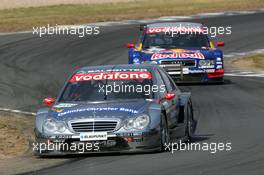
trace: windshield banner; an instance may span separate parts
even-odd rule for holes
[[[149,72],[112,72],[108,73],[97,73],[81,74],[77,74],[73,75],[69,81],[70,82],[90,81],[95,80],[126,80],[143,79],[152,79],[152,74]]]

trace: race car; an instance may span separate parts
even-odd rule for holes
[[[71,75],[60,92],[57,99],[51,98],[44,98],[43,103],[47,106],[38,110],[35,122],[35,131],[36,141],[34,150],[36,155],[41,156],[59,155],[83,153],[119,152],[121,153],[157,151],[164,151],[170,144],[171,139],[186,141],[191,139],[195,131],[197,121],[194,117],[190,92],[182,92],[175,84],[166,72],[161,67],[154,65],[109,65],[107,66],[100,66],[80,68]]]
[[[140,40],[138,44],[128,44],[127,47],[129,48],[128,57],[128,64],[140,64],[144,63],[157,64],[165,69],[172,78],[177,82],[223,82],[224,73],[223,56],[223,52],[215,47],[214,45],[220,46],[224,46],[224,42],[218,42],[214,43],[210,41],[208,36],[204,29],[203,25],[198,23],[178,22],[169,22],[165,23],[155,23],[146,25],[140,28],[142,29]]]

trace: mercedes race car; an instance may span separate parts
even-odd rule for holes
[[[36,116],[35,125],[35,130],[36,142],[34,146],[35,153],[40,156],[83,153],[118,152],[134,152],[161,151],[166,150],[171,139],[185,141],[191,138],[194,134],[197,122],[194,117],[190,92],[181,92],[170,77],[161,67],[154,65],[147,64],[145,65],[125,65],[86,67],[80,69],[73,73],[67,81],[59,94],[57,99],[49,98],[44,99],[43,102],[47,107],[39,109]]]
[[[215,45],[220,46],[224,46],[224,42],[218,42],[214,43],[210,41],[208,36],[204,30],[204,26],[198,23],[176,22],[170,22],[168,23],[155,23],[146,25],[141,28],[142,30],[140,39],[138,44],[128,44],[127,46],[129,49],[128,60],[129,64],[140,64],[144,63],[157,64],[165,69],[172,78],[178,82],[223,82],[224,73],[223,58],[223,52],[215,47]]]

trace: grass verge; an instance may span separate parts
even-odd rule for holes
[[[0,174],[10,175],[13,174],[19,174],[38,170],[52,166],[58,165],[70,160],[65,158],[58,158],[40,159],[37,157],[33,156],[32,149],[32,144],[34,140],[34,131],[33,133],[34,125],[34,116],[11,113],[5,112],[1,112],[0,115],[0,159]]]
[[[256,54],[258,55],[253,55],[244,57],[237,59],[235,59],[232,63],[233,66],[238,67],[243,69],[254,70],[259,70],[264,71],[264,54]]]
[[[143,19],[163,16],[184,15],[189,15],[204,12],[214,12],[228,10],[250,10],[262,8],[264,7],[264,0],[214,0],[213,2],[210,0],[162,0],[164,1],[156,0],[142,0],[144,1],[139,1],[116,3],[93,4],[81,5],[62,5],[42,7],[21,8],[13,9],[0,10],[0,32],[5,32],[27,30],[32,30],[32,26],[45,26],[48,24],[52,25],[59,24],[61,25],[66,24],[78,24],[94,22],[111,21],[130,19]]]
[[[27,116],[19,114],[2,113],[0,116],[0,133],[1,131],[0,138],[1,142],[0,143],[0,159],[5,158],[11,158],[16,156],[20,156],[28,154],[30,154],[30,143],[32,143],[34,139],[33,128],[33,123],[34,117],[32,116]]]

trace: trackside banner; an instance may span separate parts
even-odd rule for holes
[[[70,82],[91,81],[92,80],[125,80],[142,79],[152,79],[152,74],[149,72],[112,72],[110,73],[88,73],[76,74],[71,77],[69,81]]]

